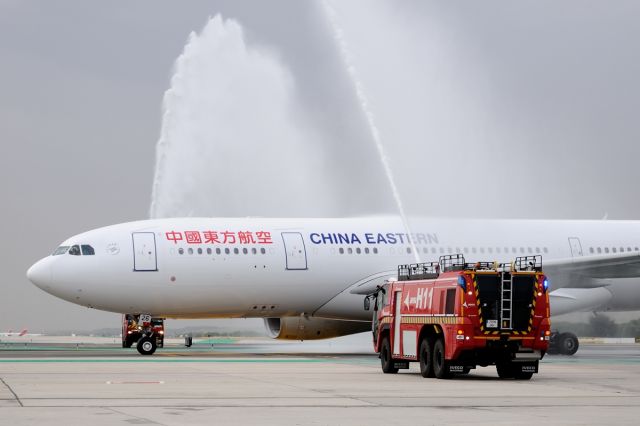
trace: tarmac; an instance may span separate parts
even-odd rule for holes
[[[134,349],[124,349],[110,341],[95,342],[35,341],[0,342],[0,424],[15,425],[47,424],[136,425],[225,425],[254,424],[269,425],[298,424],[310,425],[469,424],[637,424],[640,416],[640,344],[583,344],[575,356],[546,356],[532,381],[499,380],[493,367],[481,368],[451,380],[423,379],[415,365],[395,375],[382,374],[377,356],[368,347],[366,334],[364,340],[355,344],[306,342],[292,343],[265,340],[211,339],[199,342],[188,350],[174,341],[150,357],[139,356]]]

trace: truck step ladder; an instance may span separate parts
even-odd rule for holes
[[[500,328],[504,330],[512,330],[512,275],[510,271],[503,271],[501,274],[501,311],[500,309],[501,326]]]

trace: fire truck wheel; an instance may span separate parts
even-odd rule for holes
[[[145,355],[151,355],[155,352],[156,348],[156,344],[155,339],[145,336],[140,339],[137,343],[137,349],[140,354]]]
[[[380,354],[382,369],[384,373],[390,374],[394,374],[398,372],[398,368],[393,367],[393,363],[389,338],[385,337],[382,342],[381,354]]]
[[[420,370],[422,377],[426,378],[430,377],[434,377],[433,360],[433,343],[431,339],[427,337],[424,337],[420,345],[419,353],[420,359]]]
[[[579,347],[579,342],[577,336],[572,333],[568,332],[566,333],[561,333],[558,339],[559,341],[559,347],[560,353],[567,355],[574,355],[577,351]]]
[[[498,376],[502,379],[506,379],[513,378],[514,376],[514,369],[512,363],[508,361],[501,361],[496,363],[496,368]]]
[[[445,346],[443,338],[438,338],[434,344],[433,355],[433,363],[434,375],[439,379],[445,379],[450,377],[450,374],[448,370],[448,364],[445,358]]]

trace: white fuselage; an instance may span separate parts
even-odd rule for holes
[[[398,217],[366,217],[326,219],[204,218],[184,218],[149,220],[109,226],[77,235],[65,241],[61,246],[90,245],[95,255],[73,255],[67,252],[42,259],[28,271],[29,279],[42,289],[58,297],[87,307],[122,313],[148,313],[156,316],[176,318],[233,317],[280,317],[304,314],[336,319],[369,320],[372,313],[363,310],[363,297],[349,290],[369,279],[394,276],[398,264],[420,261],[436,261],[441,254],[463,253],[468,261],[511,261],[517,256],[539,254],[546,260],[639,250],[640,242],[640,222],[630,221],[475,220],[435,219],[410,220],[410,230],[417,256]],[[640,279],[612,280],[605,290],[613,294],[601,308],[619,310],[640,309]],[[551,281],[552,289],[562,287],[564,283]]]

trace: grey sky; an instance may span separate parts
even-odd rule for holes
[[[294,76],[300,116],[326,143],[332,158],[330,178],[335,186],[345,183],[335,194],[344,215],[388,210],[388,193],[349,80],[319,5],[292,0],[272,2],[194,2],[142,1],[117,4],[7,0],[0,3],[0,167],[2,280],[0,290],[0,330],[28,327],[32,329],[117,327],[118,315],[88,310],[59,300],[33,287],[24,276],[27,267],[69,236],[98,226],[147,217],[164,92],[169,86],[173,61],[181,52],[190,31],[200,31],[208,17],[220,13],[242,24],[249,44],[274,51]],[[402,193],[413,214],[469,216],[437,200],[443,194],[435,188],[443,178],[471,189],[481,217],[599,218],[607,211],[611,219],[638,219],[639,153],[640,69],[640,5],[635,1],[593,2],[577,1],[553,2],[376,2],[370,7],[357,1],[338,8],[359,74],[366,87]],[[476,188],[514,193],[514,200],[504,211],[496,208]],[[527,202],[532,192],[541,198],[534,209]],[[520,194],[521,182],[534,187]],[[474,173],[458,171],[469,166]]]

